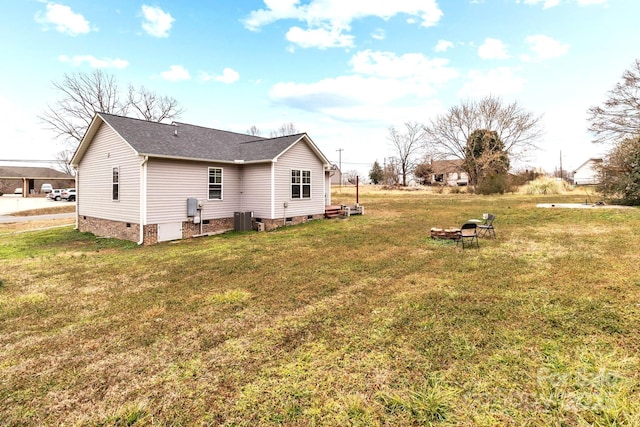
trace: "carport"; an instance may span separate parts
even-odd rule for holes
[[[40,188],[43,183],[51,183],[54,188],[67,187],[71,187],[75,186],[75,177],[71,175],[50,168],[40,167],[22,167],[0,166],[0,190],[4,193],[13,193],[16,188],[22,188],[22,197],[28,197],[29,195],[38,194]]]

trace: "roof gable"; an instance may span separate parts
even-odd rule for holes
[[[104,123],[114,130],[139,155],[145,156],[193,160],[240,163],[276,161],[279,156],[299,141],[305,140],[312,150],[326,164],[330,163],[305,133],[273,138],[268,138],[214,129],[177,122],[170,124],[154,122],[102,113],[97,113],[72,159],[72,164],[77,165],[84,154],[88,145],[95,135],[100,124]]]

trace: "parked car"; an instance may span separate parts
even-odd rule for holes
[[[22,195],[23,193],[22,188],[17,188],[14,190],[14,194],[17,195]]]
[[[62,195],[63,189],[52,189],[50,193],[47,196],[47,198],[57,201],[59,201],[62,199]]]
[[[74,188],[70,188],[62,191],[61,198],[63,200],[71,201],[75,201],[76,199],[76,189]]]
[[[45,184],[42,184],[40,192],[42,193],[49,194],[53,189],[52,185],[47,183],[43,183]]]

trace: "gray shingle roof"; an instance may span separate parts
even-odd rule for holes
[[[22,167],[0,166],[0,178],[24,178],[35,179],[58,178],[68,178],[73,179],[73,176],[50,168],[38,167]]]
[[[198,160],[231,162],[238,161],[251,162],[270,161],[276,158],[289,147],[306,134],[300,134],[275,138],[266,138],[214,129],[183,123],[164,124],[103,113],[97,114],[133,147],[132,148],[140,155]]]

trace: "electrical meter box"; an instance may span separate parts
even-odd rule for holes
[[[190,217],[194,217],[197,215],[198,205],[198,199],[196,198],[188,198],[187,201],[187,216]]]

